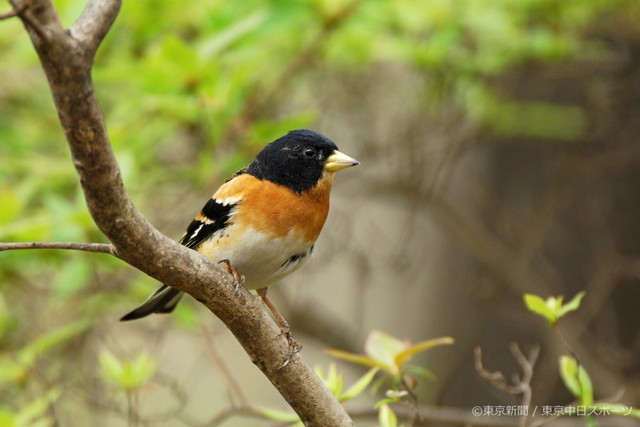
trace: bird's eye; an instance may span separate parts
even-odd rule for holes
[[[316,154],[316,149],[312,147],[306,147],[303,151],[303,153],[306,157],[311,158],[315,156]]]

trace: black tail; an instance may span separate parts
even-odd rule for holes
[[[163,285],[147,299],[144,303],[134,310],[122,317],[120,320],[125,321],[133,320],[141,318],[153,313],[169,313],[173,311],[183,295],[183,292],[177,290],[165,285]]]

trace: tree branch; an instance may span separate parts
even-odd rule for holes
[[[263,308],[261,301],[244,289],[235,296],[233,281],[230,275],[199,254],[180,245],[163,235],[150,224],[134,206],[124,187],[118,165],[112,151],[104,120],[95,94],[91,78],[91,68],[97,47],[115,18],[120,4],[120,0],[91,0],[74,26],[68,32],[61,27],[56,11],[49,0],[29,0],[29,8],[21,17],[40,59],[49,83],[60,122],[66,136],[89,210],[96,224],[112,243],[120,259],[164,283],[192,295],[206,306],[225,323],[247,352],[253,363],[260,368],[305,423],[310,426],[349,426],[354,424],[342,407],[310,367],[297,354],[286,368],[278,369],[287,355],[288,346],[284,338],[275,339],[281,332]],[[33,18],[24,19],[32,12]]]
[[[52,249],[73,250],[97,253],[103,253],[117,256],[114,246],[110,244],[90,243],[62,242],[13,242],[9,243],[5,242],[0,242],[0,251],[34,249]]]
[[[27,7],[27,3],[24,3],[12,9],[12,10],[6,13],[0,14],[0,20],[3,20],[12,18],[20,15],[25,11]]]
[[[540,348],[536,345],[530,349],[528,356],[524,355],[516,343],[510,343],[510,349],[516,361],[521,368],[523,373],[521,377],[514,377],[511,383],[507,380],[502,372],[496,371],[492,372],[485,369],[482,362],[482,354],[481,347],[477,346],[474,351],[474,364],[476,371],[482,379],[498,389],[518,399],[520,405],[529,408],[531,404],[531,381],[533,377],[533,370],[538,357]],[[529,411],[527,409],[527,413],[520,417],[519,425],[525,427]]]
[[[23,22],[25,26],[32,36],[35,35],[41,40],[47,40],[47,35],[43,29],[33,16],[29,9],[32,5],[32,1],[28,0],[23,0],[19,2],[16,0],[9,0],[9,3],[14,7],[13,11],[8,13],[8,17],[15,16],[19,16]]]
[[[91,53],[93,55],[111,27],[116,18],[121,6],[121,0],[90,0],[75,24],[70,29],[72,36],[82,41]]]

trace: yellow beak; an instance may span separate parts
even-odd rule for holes
[[[337,150],[335,150],[332,155],[328,157],[324,169],[330,172],[334,172],[350,167],[355,166],[360,164],[360,162],[353,158]]]

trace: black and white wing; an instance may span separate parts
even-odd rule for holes
[[[188,227],[186,232],[179,242],[189,248],[196,250],[204,242],[226,226],[233,214],[233,210],[240,199],[240,196],[235,198],[219,199],[211,198],[205,205]],[[166,285],[163,285],[155,292],[141,305],[121,318],[120,320],[125,321],[139,319],[153,313],[169,313],[173,311],[183,295],[183,293]]]

